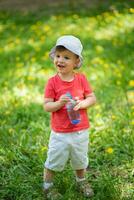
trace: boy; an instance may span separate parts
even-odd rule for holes
[[[46,163],[45,161],[44,180],[44,191],[48,199],[59,199],[63,197],[54,187],[53,183],[54,173],[57,171],[62,171],[69,158],[72,166],[76,173],[76,180],[79,191],[86,197],[90,197],[94,194],[92,189],[86,179],[85,176],[86,169],[88,165],[88,152],[89,134],[88,136],[89,128],[89,122],[87,114],[87,108],[94,104],[96,102],[96,98],[84,74],[74,72],[74,69],[80,68],[82,64],[83,59],[81,54],[83,47],[79,39],[71,35],[66,35],[61,37],[57,40],[56,45],[52,48],[50,52],[50,56],[52,59],[57,70],[57,74],[49,79],[45,89],[45,95],[44,107],[47,112],[51,112],[51,126],[52,130],[50,135],[49,148]],[[74,108],[74,112],[79,110],[80,114],[81,120],[78,124],[71,124],[67,112],[66,105],[69,100],[66,94],[67,92],[71,93],[72,97],[76,100],[76,104]]]

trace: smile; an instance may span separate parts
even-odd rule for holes
[[[56,65],[60,68],[65,68],[65,66],[63,65]]]

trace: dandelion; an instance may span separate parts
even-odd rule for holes
[[[20,68],[23,67],[23,63],[20,62],[16,64],[16,67]]]
[[[4,113],[7,115],[11,114],[10,113],[10,111],[8,110]]]
[[[32,76],[28,76],[27,79],[29,80],[33,80],[36,79]]]
[[[134,80],[130,80],[129,83],[129,85],[130,87],[134,87]]]
[[[134,13],[134,8],[130,8],[129,11],[132,13]]]
[[[33,31],[35,31],[37,29],[36,26],[37,25],[33,25],[29,28]]]
[[[47,151],[49,149],[47,148],[49,147],[45,146],[41,148],[41,151]]]
[[[11,127],[9,130],[9,133],[13,133],[14,131],[13,127],[12,129]]]
[[[34,39],[32,38],[31,37],[28,41],[29,46],[30,45],[34,45]]]
[[[134,106],[132,106],[131,109],[134,110]]]
[[[47,60],[49,56],[49,52],[47,52],[49,51],[45,52],[44,56],[42,56],[42,60]]]
[[[39,47],[35,47],[35,51],[38,52],[42,49]]]
[[[128,102],[130,103],[134,103],[134,91],[128,91],[127,94]]]
[[[95,108],[96,110],[100,110],[101,109],[100,105],[96,105]]]
[[[115,117],[117,116],[113,115],[111,116],[112,120],[115,120],[117,118]]]
[[[103,64],[105,65],[103,65],[105,69],[108,69],[109,67],[110,66],[106,63]]]
[[[32,56],[31,61],[33,64],[36,60],[36,58],[34,57],[33,58]]]
[[[0,53],[4,52],[3,51],[3,48],[0,47]]]
[[[120,72],[118,72],[117,75],[120,79],[122,76]]]
[[[45,33],[46,32],[47,32],[52,28],[48,25],[44,25],[43,29]]]
[[[20,44],[21,42],[22,41],[18,38],[16,38],[15,42],[16,44]]]
[[[121,85],[121,82],[119,81],[116,82],[117,85]]]
[[[43,43],[45,40],[45,36],[41,36],[40,39]]]
[[[108,147],[105,151],[107,152],[105,153],[112,154],[113,152],[113,148],[112,147]]]
[[[131,123],[131,125],[134,125],[134,120],[132,120]]]
[[[24,57],[26,60],[29,59],[29,54],[27,52],[24,56]]]
[[[102,46],[98,45],[97,44],[95,48],[98,53],[99,53],[103,52],[104,48]]]
[[[4,83],[5,88],[7,85],[8,87],[8,82],[6,80]]]

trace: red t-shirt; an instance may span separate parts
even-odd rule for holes
[[[70,92],[73,97],[79,97],[80,100],[83,100],[85,97],[87,95],[93,92],[92,91],[92,90],[85,76],[85,75],[79,73],[75,73],[74,78],[71,82],[69,82],[61,80],[61,79],[58,74],[57,74],[49,79],[47,84],[45,88],[45,92],[44,97],[47,98],[53,98],[55,102],[56,101],[60,98],[60,96],[67,93],[68,92]],[[54,131],[59,132],[65,133],[78,131],[84,129],[89,128],[89,122],[86,109],[80,109],[79,112],[80,110],[81,122],[75,125],[71,124],[67,113],[66,106],[63,106],[61,109],[55,112],[52,112],[51,119],[51,127]]]

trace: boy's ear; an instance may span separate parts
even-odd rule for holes
[[[79,64],[80,60],[79,56],[76,61],[76,66]]]

